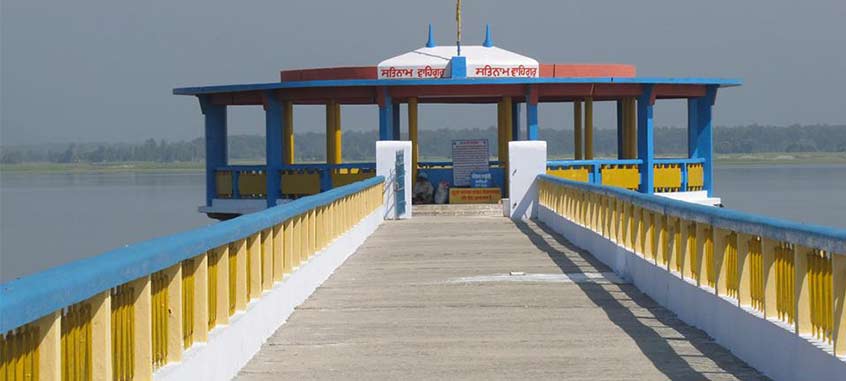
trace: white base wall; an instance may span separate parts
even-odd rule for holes
[[[154,379],[161,381],[198,380],[217,381],[230,380],[236,376],[239,371],[260,349],[263,343],[280,327],[284,324],[297,306],[301,304],[376,230],[383,220],[384,208],[380,207],[345,234],[334,241],[326,248],[312,256],[309,260],[248,305],[246,311],[240,311],[230,318],[229,324],[218,326],[210,332],[208,342],[196,344],[184,353],[182,362],[170,364],[158,370],[154,375]]]
[[[846,380],[846,359],[833,356],[830,348],[823,348],[793,333],[781,322],[765,320],[757,311],[738,307],[735,299],[714,296],[713,292],[697,286],[669,271],[588,229],[572,222],[543,206],[539,206],[538,217],[540,221],[607,265],[620,277],[630,282],[664,307],[676,313],[681,320],[706,332],[717,342],[753,367],[776,380]]]

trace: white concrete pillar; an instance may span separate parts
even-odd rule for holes
[[[409,141],[377,141],[376,146],[376,172],[377,176],[384,176],[385,180],[383,192],[385,219],[407,219],[412,217],[412,180],[413,172],[411,166],[412,159],[411,155],[412,143]],[[396,184],[396,168],[395,164],[397,151],[403,151],[405,175],[404,180],[405,212],[401,214],[397,214],[397,199],[395,194]]]
[[[538,216],[538,197],[537,176],[546,173],[547,153],[546,141],[511,141],[508,146],[509,166],[509,196],[510,218],[517,220],[527,220]]]

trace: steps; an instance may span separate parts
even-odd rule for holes
[[[503,217],[503,208],[501,203],[495,204],[438,204],[412,205],[412,217],[423,216],[472,216],[495,217]]]

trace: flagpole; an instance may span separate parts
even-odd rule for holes
[[[456,9],[457,36],[457,55],[461,57],[461,0],[457,0]]]

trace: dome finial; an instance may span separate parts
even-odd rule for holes
[[[436,46],[434,41],[432,27],[432,26],[431,22],[428,26],[428,39],[426,45],[427,48],[432,48]]]
[[[489,24],[486,24],[485,37],[485,39],[482,45],[485,47],[492,47],[493,45],[490,28]]]

